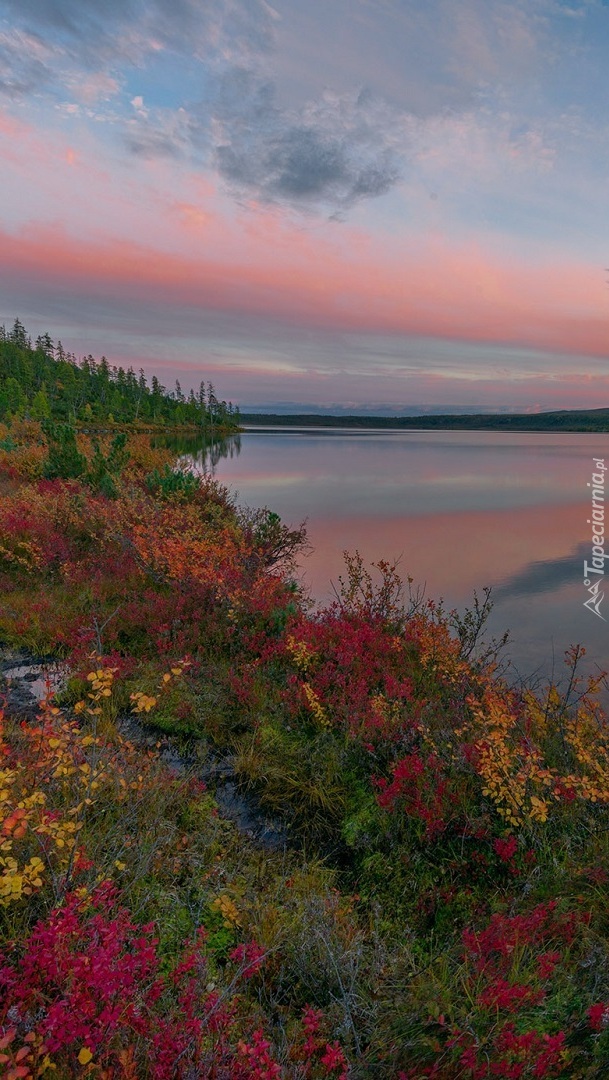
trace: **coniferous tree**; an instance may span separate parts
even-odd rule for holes
[[[42,420],[49,419],[51,414],[49,401],[47,396],[46,389],[43,384],[42,388],[34,395],[31,408],[31,417],[35,420]]]
[[[27,349],[30,343],[24,327],[19,318],[16,318],[13,325],[12,331],[10,332],[9,339],[17,346],[23,349]]]

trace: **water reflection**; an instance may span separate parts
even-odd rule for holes
[[[607,435],[575,434],[460,432],[301,432],[245,432],[237,449],[216,452],[213,468],[222,482],[237,490],[240,503],[274,509],[290,525],[307,518],[312,554],[301,563],[302,582],[318,601],[327,601],[343,569],[342,551],[358,549],[367,562],[381,558],[400,559],[400,569],[426,588],[427,594],[463,611],[475,591],[491,585],[496,604],[490,622],[494,635],[511,628],[513,661],[523,675],[540,669],[549,674],[569,645],[579,642],[587,648],[591,665],[608,663],[609,625],[583,608],[582,565],[588,545],[589,489],[592,456],[602,455]],[[205,467],[201,456],[190,459]]]
[[[533,561],[515,574],[507,578],[494,588],[493,595],[496,604],[499,600],[522,596],[529,596],[550,591],[573,584],[573,574],[574,564],[583,565],[583,561],[589,553],[589,544],[581,543],[570,555],[543,561]]]
[[[222,459],[231,459],[239,455],[241,451],[241,436],[237,434],[222,438],[206,439],[195,436],[181,434],[177,436],[165,436],[154,441],[153,445],[161,446],[174,451],[180,455],[182,460],[192,465],[199,471],[205,475],[215,476],[217,467]]]

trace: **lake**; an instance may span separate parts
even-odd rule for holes
[[[591,487],[595,459],[609,457],[609,435],[526,433],[280,429],[250,429],[227,445],[224,456],[215,455],[214,471],[217,479],[238,493],[239,504],[272,509],[288,524],[298,525],[305,517],[312,553],[300,561],[300,580],[320,603],[333,597],[332,585],[344,571],[342,552],[358,550],[365,560],[398,559],[402,577],[410,575],[429,597],[462,611],[471,603],[474,591],[492,586],[494,603],[488,631],[497,636],[509,628],[512,642],[507,651],[513,665],[513,678],[562,673],[564,651],[575,642],[586,647],[588,671],[609,665],[609,594],[597,607],[600,614],[583,605],[591,596],[584,582],[584,559],[591,560]],[[603,574],[588,577],[589,586],[602,582],[593,602],[602,594]],[[200,455],[197,466],[206,467]]]

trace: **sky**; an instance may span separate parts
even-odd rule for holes
[[[609,2],[601,0],[192,0],[0,0],[0,323],[19,317],[33,335],[47,331],[78,356],[91,353],[189,389],[211,379],[220,397],[250,408],[333,407],[348,411],[517,411],[609,405],[609,78]]]

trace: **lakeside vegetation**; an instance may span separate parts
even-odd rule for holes
[[[609,408],[589,410],[566,410],[528,414],[433,414],[410,416],[359,416],[302,414],[243,413],[240,420],[248,425],[265,426],[360,429],[373,428],[408,430],[476,430],[532,432],[609,432]]]
[[[225,487],[177,466],[173,451],[136,429],[93,437],[63,421],[59,390],[54,414],[36,420],[12,410],[0,427],[0,644],[5,653],[61,658],[65,686],[42,702],[36,720],[5,701],[0,729],[0,1070],[10,1080],[32,1077],[334,1080],[462,1080],[603,1077],[609,1070],[609,725],[595,697],[600,684],[579,678],[577,648],[567,656],[565,684],[534,693],[507,688],[495,666],[500,643],[483,642],[488,597],[477,599],[465,616],[443,611],[382,560],[368,569],[356,553],[348,554],[335,603],[314,611],[293,578],[294,561],[306,540],[304,528],[285,525],[272,510],[240,510]],[[214,794],[214,779],[227,771],[249,804],[288,832],[285,849],[225,820]]]

